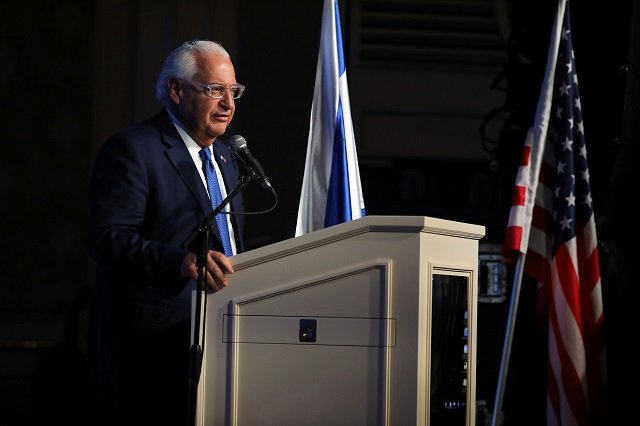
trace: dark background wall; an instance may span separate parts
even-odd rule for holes
[[[84,249],[87,186],[93,154],[100,145],[116,129],[140,120],[160,109],[153,96],[153,85],[163,58],[179,41],[199,37],[220,40],[233,56],[238,80],[248,85],[228,134],[242,133],[279,193],[277,211],[249,219],[249,246],[256,247],[293,237],[303,171],[319,39],[322,0],[186,0],[93,0],[27,1],[7,0],[0,5],[0,97],[3,101],[0,154],[1,245],[0,268],[0,424],[20,425],[55,418],[70,424],[82,422],[86,384],[84,373],[86,307],[90,297],[93,266]],[[514,178],[526,128],[531,124],[545,62],[555,1],[468,0],[459,2],[428,0],[340,0],[353,117],[367,214],[425,215],[485,225],[487,230],[481,250],[495,254],[502,240]],[[618,385],[626,381],[624,335],[618,330],[630,323],[630,303],[633,287],[629,261],[636,255],[634,223],[639,212],[632,191],[638,180],[634,170],[638,155],[638,81],[639,1],[628,0],[597,7],[586,1],[571,0],[573,35],[579,76],[602,261],[612,398],[626,400]],[[534,324],[534,296],[531,285],[522,292],[504,415],[514,424],[541,424],[544,402],[544,348]],[[477,396],[491,410],[508,305],[506,301],[479,304]],[[259,210],[271,201],[258,188],[247,188],[254,207]]]

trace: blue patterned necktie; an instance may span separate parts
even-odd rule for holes
[[[207,146],[199,151],[199,153],[203,163],[204,172],[208,187],[212,208],[214,209],[218,207],[222,201],[222,197],[218,183],[217,175],[212,162],[210,150]],[[216,215],[216,220],[222,241],[224,250],[226,256],[232,256],[233,254],[231,246],[227,221],[224,214],[220,213]]]

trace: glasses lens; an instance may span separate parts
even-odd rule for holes
[[[234,99],[237,99],[241,97],[244,91],[245,87],[241,85],[236,85],[238,86],[234,86],[230,87]]]
[[[225,90],[225,86],[217,84],[212,84],[208,86],[209,92],[211,97],[216,99],[221,98],[223,97]]]

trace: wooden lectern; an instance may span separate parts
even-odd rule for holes
[[[478,242],[484,235],[484,227],[428,217],[408,216],[369,216],[237,255],[232,259],[236,269],[227,288],[207,296],[203,332],[204,357],[199,386],[196,416],[198,425],[275,425],[279,426],[328,425],[475,425],[476,330],[478,263]]]

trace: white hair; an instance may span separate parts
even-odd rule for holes
[[[155,88],[157,101],[166,106],[170,106],[168,83],[170,79],[174,78],[189,81],[198,70],[197,68],[196,57],[199,54],[216,54],[229,59],[229,55],[222,45],[216,42],[207,40],[191,40],[183,43],[173,50],[166,58],[157,80]]]

